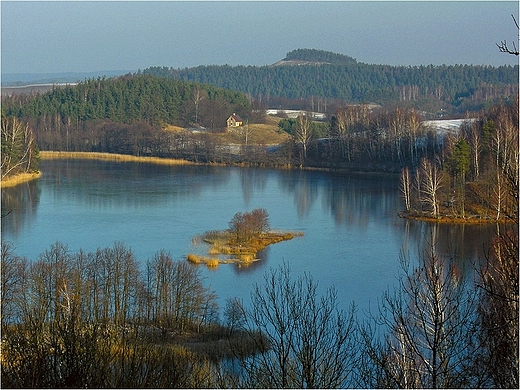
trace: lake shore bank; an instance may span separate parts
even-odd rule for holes
[[[21,184],[40,178],[42,173],[39,170],[38,172],[26,173],[17,174],[13,176],[7,178],[3,178],[0,182],[0,188],[5,188],[14,187],[20,184]]]
[[[408,213],[401,211],[397,213],[400,218],[440,224],[504,224],[513,223],[514,221],[504,218],[499,219],[476,217],[471,217],[463,218],[459,217],[443,216],[436,218],[431,216],[415,214]]]

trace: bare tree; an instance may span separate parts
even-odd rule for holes
[[[15,173],[24,172],[29,172],[34,169],[36,163],[35,159],[37,155],[35,138],[33,133],[28,124],[24,124],[15,117],[6,118],[2,112],[1,123],[1,176],[4,178]]]
[[[1,330],[4,335],[8,325],[14,321],[19,313],[17,309],[20,303],[23,281],[27,271],[27,259],[18,257],[14,254],[12,244],[9,242],[2,241],[1,246],[1,268],[0,304]]]
[[[205,99],[207,98],[207,92],[197,86],[194,90],[193,93],[192,98],[195,108],[195,123],[199,123],[199,110],[200,102]]]
[[[475,313],[477,302],[476,290],[466,282],[451,260],[439,256],[435,250],[434,233],[432,233],[424,251],[420,256],[418,267],[410,271],[409,260],[404,254],[401,260],[404,273],[399,280],[399,287],[394,293],[388,292],[384,294],[378,314],[374,316],[372,325],[365,325],[361,331],[367,347],[364,352],[364,366],[361,370],[366,370],[367,387],[404,388],[454,388],[483,386],[483,375],[473,368],[474,358],[479,347],[475,323],[476,319]],[[379,326],[387,330],[382,334],[378,332]]]
[[[313,137],[312,124],[309,113],[305,113],[298,116],[297,120],[297,124],[295,134],[295,138],[296,142],[300,144],[302,148],[302,154],[300,164],[302,167],[307,157],[307,151]]]
[[[289,267],[285,265],[278,270],[272,270],[265,275],[265,285],[261,287],[257,285],[252,294],[252,305],[246,316],[247,320],[244,329],[256,345],[259,352],[242,361],[245,377],[245,385],[249,387],[284,388],[290,387],[303,388],[322,388],[347,387],[356,362],[357,354],[353,338],[354,331],[353,306],[347,314],[337,309],[336,293],[333,288],[327,290],[324,296],[318,297],[317,285],[308,274],[292,281]]]
[[[488,374],[492,381],[494,387],[501,388],[519,388],[519,350],[518,346],[519,336],[519,275],[518,258],[519,254],[518,237],[518,226],[511,225],[506,232],[499,232],[494,242],[492,253],[485,267],[480,271],[481,281],[480,286],[483,292],[479,311],[480,317],[481,341],[484,347],[482,352],[479,356],[482,362],[482,370]]]
[[[516,46],[515,41],[512,41],[512,48],[509,47],[506,41],[507,40],[504,40],[499,43],[496,44],[500,52],[518,56],[519,52]],[[518,31],[519,29],[519,25],[516,19],[512,13],[511,16],[516,27]]]
[[[480,173],[480,161],[482,150],[482,139],[479,127],[477,121],[469,122],[466,121],[463,125],[462,129],[468,142],[470,146],[471,156],[471,163],[473,174],[473,179],[478,181]]]
[[[232,335],[236,329],[240,329],[244,327],[246,318],[245,315],[245,309],[242,301],[235,297],[236,298],[227,298],[224,312],[224,316],[225,324],[228,329],[230,335]]]

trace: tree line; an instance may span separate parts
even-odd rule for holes
[[[457,268],[454,261],[436,252],[436,228],[432,227],[415,261],[405,252],[400,259],[403,268],[396,289],[385,291],[376,309],[359,317],[354,302],[343,311],[334,286],[319,294],[318,282],[309,274],[295,276],[288,263],[265,273],[264,284],[252,286],[250,306],[235,298],[227,299],[221,320],[215,294],[206,287],[198,268],[185,261],[176,261],[162,249],[142,264],[122,242],[90,252],[71,253],[62,243],[55,243],[34,261],[16,256],[10,243],[2,242],[1,265],[2,386],[19,388],[54,387],[253,388],[518,388],[518,232],[506,230],[498,233],[484,267],[474,269],[479,277],[467,279]]]
[[[516,212],[518,200],[518,137],[519,131],[518,94],[509,102],[495,105],[471,118],[467,118],[456,131],[443,133],[429,127],[417,110],[398,107],[392,110],[372,111],[368,105],[351,105],[338,108],[330,120],[328,126],[314,120],[311,113],[304,113],[294,119],[282,119],[279,123],[279,128],[292,135],[292,165],[301,166],[401,172],[401,191],[407,216],[430,216],[436,219],[442,217],[467,219],[472,218],[507,220]]]

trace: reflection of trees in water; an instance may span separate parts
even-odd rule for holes
[[[41,190],[38,180],[34,180],[29,182],[20,184],[14,187],[5,188],[1,190],[1,207],[2,217],[1,221],[2,231],[5,229],[12,231],[15,238],[22,227],[35,217],[40,200]]]
[[[288,172],[281,172],[279,176],[279,188],[285,192],[293,195],[296,206],[298,217],[307,216],[311,208],[318,196],[318,189],[323,176],[312,172],[300,171],[290,171]]]
[[[293,194],[299,217],[308,215],[311,208],[322,190],[322,206],[325,211],[329,211],[338,225],[354,223],[361,226],[365,226],[370,215],[385,215],[396,210],[397,194],[395,189],[397,184],[396,180],[386,178],[381,175],[359,174],[331,174],[320,172],[299,171],[298,172],[291,171],[287,173],[283,172],[279,174],[279,188],[287,193]]]
[[[442,224],[430,223],[413,220],[405,220],[404,223],[403,249],[413,255],[423,252],[428,244],[426,237],[432,237],[435,247],[436,255],[451,259],[458,270],[463,273],[474,272],[475,266],[479,266],[483,265],[489,255],[496,229],[496,225],[486,224]]]
[[[239,174],[243,197],[245,205],[248,206],[252,195],[257,191],[263,192],[267,186],[268,172],[267,170],[261,170],[254,168],[249,168],[245,169],[239,169]]]
[[[376,215],[380,216],[396,212],[397,196],[395,189],[396,181],[379,175],[345,174],[334,174],[330,175],[319,175],[320,182],[318,187],[322,188],[322,205],[324,212],[329,212],[333,217],[337,225],[346,225],[355,224],[360,227],[366,227],[368,223],[370,216]]]
[[[50,189],[52,195],[58,199],[65,199],[69,197],[77,199],[94,208],[110,208],[114,206],[126,205],[131,207],[162,204],[175,200],[188,199],[194,196],[199,196],[204,189],[221,187],[227,184],[231,176],[231,170],[220,167],[198,166],[166,166],[142,163],[126,162],[111,162],[91,160],[60,160],[56,161],[45,161],[42,169],[48,177],[55,181],[55,186]]]

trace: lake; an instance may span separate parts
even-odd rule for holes
[[[262,284],[265,272],[287,262],[295,275],[309,274],[318,282],[322,292],[331,285],[337,289],[340,308],[346,309],[353,300],[361,310],[377,307],[377,301],[385,290],[394,286],[400,270],[400,253],[409,253],[413,262],[426,241],[435,236],[437,253],[454,258],[462,272],[472,272],[472,263],[482,261],[494,235],[494,225],[440,225],[402,219],[396,215],[402,206],[399,196],[397,175],[206,166],[164,166],[142,163],[131,163],[68,159],[41,161],[42,178],[13,188],[2,189],[2,214],[10,213],[1,219],[2,239],[13,242],[16,254],[33,260],[57,241],[66,244],[70,251],[89,251],[113,245],[117,241],[129,246],[142,264],[161,249],[171,253],[172,257],[183,261],[188,253],[205,253],[205,246],[192,244],[193,237],[206,231],[226,229],[234,213],[263,208],[269,213],[271,229],[303,232],[304,236],[272,245],[259,254],[260,260],[246,267],[233,264],[221,264],[216,270],[200,266],[207,285],[216,292],[222,309],[227,298],[238,297],[247,304],[254,284]]]

